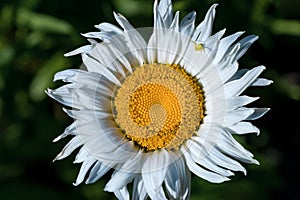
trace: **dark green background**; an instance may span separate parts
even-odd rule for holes
[[[52,163],[54,157],[68,141],[67,139],[57,143],[50,142],[72,122],[61,110],[61,106],[46,96],[44,90],[48,87],[58,87],[51,82],[55,72],[68,68],[76,68],[81,64],[80,57],[64,58],[62,54],[88,43],[79,33],[94,31],[93,25],[106,21],[116,23],[113,18],[112,11],[118,11],[127,17],[135,27],[146,27],[152,25],[152,0],[115,0],[111,1],[89,0],[1,0],[0,5],[0,199],[114,199],[113,195],[102,191],[110,175],[105,176],[100,182],[90,185],[71,186],[76,177],[79,169],[79,164],[72,164],[75,154],[65,160]],[[247,93],[262,98],[251,106],[265,106],[273,108],[266,116],[254,122],[261,130],[261,136],[249,135],[237,138],[240,142],[253,152],[262,165],[258,166],[245,165],[249,173],[245,178],[241,172],[232,177],[232,181],[221,184],[210,184],[193,175],[192,182],[192,199],[225,199],[300,199],[299,184],[299,140],[300,136],[299,117],[300,86],[299,65],[300,23],[299,18],[300,0],[227,0],[221,1],[199,0],[175,0],[174,10],[181,10],[181,16],[193,10],[197,11],[197,24],[201,21],[210,5],[215,2],[219,3],[214,29],[216,32],[226,26],[228,34],[245,29],[247,34],[258,34],[260,38],[240,61],[240,66],[248,68],[261,64],[268,66],[264,76],[275,81],[270,87],[248,89]]]

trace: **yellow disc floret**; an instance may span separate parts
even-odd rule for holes
[[[115,121],[123,131],[127,138],[133,141],[141,147],[148,151],[164,148],[172,149],[177,148],[186,140],[194,135],[202,122],[204,115],[204,99],[202,90],[196,79],[186,73],[184,69],[177,65],[150,64],[146,64],[137,68],[132,74],[126,78],[121,86],[118,90],[114,99]]]

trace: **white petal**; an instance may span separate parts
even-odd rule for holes
[[[111,70],[113,70],[125,76],[125,73],[120,63],[122,63],[125,58],[124,57],[124,52],[120,52],[116,47],[111,44],[104,43],[100,43],[94,47],[93,51],[89,53],[89,57],[93,58],[95,60],[101,64],[107,68],[108,68]],[[119,37],[121,36],[117,36],[115,37]]]
[[[251,108],[248,108],[243,107],[227,112],[226,112],[224,120],[224,126],[230,126],[235,124],[246,119],[253,114],[255,110]]]
[[[64,70],[59,72],[54,75],[54,79],[53,80],[54,82],[60,80],[64,81],[65,82],[74,82],[74,78],[77,74],[77,73],[81,71],[81,70],[74,69],[70,69],[68,70]]]
[[[75,102],[73,102],[73,97],[70,95],[69,94],[65,95],[59,94],[59,95],[55,93],[55,90],[47,89],[45,92],[48,96],[54,99],[60,103],[69,107],[77,108],[78,109],[82,108],[82,105],[78,104]]]
[[[145,57],[146,59],[146,49],[147,45],[145,41],[142,36],[138,33],[127,20],[125,17],[119,14],[114,13],[115,17],[119,24],[123,27],[124,31],[124,33],[123,33],[125,37],[127,42],[130,49],[130,52],[134,54],[140,62],[139,65],[141,65],[146,62]]]
[[[89,33],[80,34],[83,36],[88,38],[92,38],[99,39],[105,42],[109,43],[112,39],[115,35],[116,36],[117,33],[113,32],[87,32]],[[87,53],[91,53],[89,52],[91,51],[87,52]],[[84,51],[83,53],[85,53]]]
[[[113,167],[115,166],[111,165],[106,165],[98,161],[93,167],[90,172],[88,177],[85,183],[88,184],[90,184],[96,182],[98,180],[105,174]]]
[[[236,55],[240,48],[240,44],[237,44],[233,46],[233,47],[223,58],[217,65],[220,72],[222,78],[222,82],[224,83],[228,80],[237,72],[238,68],[238,63],[235,59],[235,55]]]
[[[76,157],[73,163],[80,163],[85,162],[85,161],[90,159],[90,157],[89,153],[85,148],[81,148],[76,156]]]
[[[274,81],[263,78],[256,78],[258,79],[254,82],[253,82],[251,86],[266,86],[272,84],[273,82]]]
[[[239,97],[230,97],[226,99],[226,110],[229,111],[233,110],[246,105],[252,102],[257,100],[258,99],[260,98],[258,97],[241,96],[237,96]]]
[[[158,11],[162,19],[163,19],[164,25],[167,28],[169,28],[171,24],[173,19],[172,2],[171,0],[161,0],[158,6]]]
[[[190,37],[194,30],[194,25],[196,17],[196,12],[190,12],[189,14],[184,17],[180,24],[179,29],[180,27],[180,32],[184,35],[188,37]]]
[[[134,179],[133,185],[132,200],[146,200],[147,196],[148,197],[146,189],[144,185],[144,183],[141,176],[140,175],[138,176]]]
[[[179,12],[177,11],[173,20],[170,26],[170,29],[176,31],[176,32],[179,31]]]
[[[65,54],[63,55],[66,56],[66,57],[75,55],[83,53],[87,53],[91,52],[92,48],[93,50],[93,45],[86,45],[84,46],[83,46],[79,48]]]
[[[95,122],[89,123],[90,122],[82,124],[82,125],[77,127],[77,132],[84,137],[85,137],[90,140],[88,140],[86,145],[85,145],[88,150],[96,155],[99,153],[110,152],[118,148],[124,143],[129,140],[125,140],[121,133],[119,129],[114,126],[116,125],[107,125],[107,128],[102,125],[99,124],[99,122]],[[108,127],[113,126],[110,128]]]
[[[221,38],[224,34],[226,30],[227,29],[224,29],[211,36],[204,42],[204,47],[206,51],[209,51],[212,57],[215,57],[216,54],[218,49],[217,48],[219,44]]]
[[[143,41],[144,47],[145,45],[144,41],[145,42],[141,36],[135,29],[128,21],[124,16],[119,13],[115,13],[114,11],[114,16],[117,21],[123,29],[127,31],[131,30],[135,32],[131,32],[135,34],[136,34],[136,38],[134,39],[141,40],[137,43],[139,43]],[[129,42],[133,42],[129,40],[131,39],[129,38],[127,38]]]
[[[206,15],[204,20],[197,26],[193,36],[192,39],[193,41],[200,42],[200,43],[204,41],[211,35],[213,23],[216,11],[215,10],[215,9],[218,4],[213,4],[208,11]]]
[[[224,65],[226,65],[226,67],[221,69],[220,75],[222,79],[222,83],[224,83],[228,81],[228,79],[230,79],[238,70],[238,62],[234,62],[230,64],[228,63],[231,61],[227,60],[229,61],[225,61],[221,64]]]
[[[93,156],[99,160],[107,162],[114,162],[123,163],[130,159],[133,155],[137,153],[137,150],[133,143],[134,142],[129,141],[126,139],[121,139],[117,137],[112,137],[111,139],[105,140],[104,141],[104,142],[100,141],[100,137],[96,142],[90,141],[89,142],[86,146]]]
[[[239,70],[231,77],[230,78],[228,81],[229,82],[239,79],[245,75],[247,71],[248,72],[250,70],[247,69],[241,69]]]
[[[259,118],[260,118],[270,110],[270,108],[254,108],[254,113],[247,118],[246,120],[255,120]]]
[[[114,192],[120,190],[133,180],[133,179],[136,175],[132,173],[125,172],[119,171],[115,171],[113,175],[109,181],[106,185],[104,189],[105,191]]]
[[[76,149],[82,145],[83,145],[83,141],[81,137],[77,136],[73,137],[63,149],[56,157],[53,161],[60,160],[67,157],[68,156]]]
[[[48,89],[46,92],[49,96],[53,98],[59,102],[67,106],[78,109],[99,110],[103,110],[107,112],[111,112],[111,101],[109,97],[102,95],[94,95],[97,90],[97,85],[98,84],[94,83],[94,86],[89,87],[89,85],[79,84],[81,83],[77,83],[75,84],[68,84],[54,90],[52,90]]]
[[[89,159],[83,162],[79,172],[75,183],[73,183],[74,186],[78,186],[84,179],[86,174],[87,174],[88,171],[91,167],[96,161],[97,160],[92,158],[90,159]]]
[[[217,53],[214,59],[217,63],[220,62],[228,50],[231,45],[235,42],[238,37],[244,33],[245,32],[239,32],[235,33],[226,37],[225,37],[222,39],[220,41]]]
[[[115,196],[120,200],[129,200],[130,198],[129,193],[127,189],[127,186],[124,186],[123,188],[119,190],[114,192]]]
[[[142,178],[149,196],[153,199],[166,199],[165,195],[162,190],[161,192],[162,186],[162,184],[165,178],[169,163],[169,157],[168,152],[167,152],[163,149],[159,151],[154,151],[151,155],[147,155],[142,168]]]
[[[99,119],[112,119],[112,115],[113,114],[102,111],[80,110],[73,110],[63,109],[68,115],[69,116],[73,118],[73,119],[77,119],[85,121],[89,121]]]
[[[190,195],[190,187],[191,175],[186,166],[185,163],[184,158],[180,157],[170,165],[166,175],[165,184],[168,194],[170,197],[170,199],[189,199]]]
[[[59,140],[64,138],[69,135],[75,135],[74,129],[75,130],[77,124],[75,123],[77,122],[74,122],[66,128],[64,132],[53,140],[53,142],[55,142],[59,141]]]
[[[258,38],[259,37],[255,35],[252,35],[248,36],[239,41],[239,44],[241,44],[241,48],[240,48],[238,53],[237,54],[235,59],[238,60],[245,54],[248,49]]]
[[[107,32],[114,32],[118,34],[122,34],[122,30],[118,27],[112,24],[104,22],[105,23],[102,23],[98,25],[94,26],[97,28],[102,31]]]
[[[192,137],[192,140],[196,142],[197,144],[201,146],[201,148],[199,148],[198,157],[206,157],[213,148],[215,148],[215,147],[219,140],[221,136],[221,132],[219,127],[220,125],[216,123],[203,123],[197,134],[197,136]],[[189,139],[186,143],[187,148],[188,147],[194,144],[192,144]]]
[[[191,141],[191,143],[187,144],[186,147],[191,157],[194,162],[199,164],[207,169],[226,177],[234,175],[231,171],[221,168],[207,156],[204,157],[200,152],[201,152],[203,147],[198,144],[195,142]],[[209,152],[208,153],[209,155]]]
[[[158,0],[154,0],[153,9],[154,24],[154,29],[157,28],[164,28],[162,27],[158,27],[158,21],[157,23],[159,14],[158,11],[159,13],[158,8]]]
[[[179,32],[167,29],[154,29],[153,33],[150,38],[148,45],[147,51],[148,55],[148,59],[150,63],[156,63],[154,62],[171,64],[173,63],[176,65],[183,56],[188,44],[190,43],[189,38],[183,35]]]
[[[209,156],[211,160],[212,160],[220,166],[225,168],[228,169],[235,171],[242,171],[246,176],[246,170],[240,163],[225,155],[218,150],[219,149],[214,148],[210,153],[208,156]]]
[[[220,128],[220,131],[222,131],[221,137],[222,135],[222,137],[217,144],[218,149],[226,154],[239,160],[243,162],[248,163],[259,164],[257,163],[259,162],[252,158],[253,156],[253,154],[251,153],[239,144],[232,136],[228,131],[222,128]]]
[[[186,162],[186,163],[190,170],[192,172],[196,175],[210,182],[215,183],[219,183],[230,180],[230,179],[221,175],[217,174],[213,172],[208,171],[202,168],[193,161],[188,152],[184,154]]]
[[[226,96],[235,96],[239,95],[254,82],[257,78],[262,72],[265,68],[264,66],[258,66],[247,72],[240,79],[231,81],[224,85],[224,88]]]
[[[233,133],[239,134],[256,133],[258,135],[260,132],[260,130],[249,122],[240,122],[232,126],[227,127],[232,131],[233,131]]]
[[[187,72],[191,73],[192,76],[201,75],[201,79],[203,77],[205,77],[204,73],[207,73],[202,70],[207,70],[212,75],[211,71],[214,70],[211,65],[210,66],[212,60],[211,59],[209,55],[203,50],[197,50],[197,44],[193,42],[187,42],[188,45],[185,52],[184,53],[183,58],[181,61],[180,65],[185,67],[184,68],[188,71]],[[200,80],[200,77],[196,77],[199,78]]]
[[[61,71],[55,74],[54,79],[54,81],[61,80],[65,82],[77,83],[73,87],[80,89],[80,86],[82,86],[90,88],[90,90],[98,91],[104,95],[109,96],[107,95],[112,95],[112,91],[114,88],[114,86],[120,84],[119,80],[106,68],[98,63],[93,63],[94,61],[92,58],[88,58],[85,54],[82,54],[85,64],[87,64],[88,68],[91,69],[91,66],[97,68],[96,71],[103,73],[102,75],[97,73],[89,72],[86,71],[73,69]],[[105,83],[105,78],[111,81],[112,83],[110,84],[106,82]]]

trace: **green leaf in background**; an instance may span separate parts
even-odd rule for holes
[[[64,21],[48,15],[36,13],[24,8],[20,8],[17,13],[18,13],[17,22],[18,26],[27,26],[32,29],[38,31],[42,31],[55,33],[60,34],[70,34],[75,31],[74,30],[71,25]]]
[[[41,101],[46,96],[44,90],[51,85],[53,77],[54,74],[59,71],[67,67],[67,58],[66,58],[61,54],[63,53],[57,53],[51,58],[40,68],[35,76],[32,81],[29,88],[30,97],[35,101]]]
[[[293,36],[300,36],[300,22],[299,20],[281,19],[274,19],[270,21],[269,25],[272,32],[276,34],[281,34]]]

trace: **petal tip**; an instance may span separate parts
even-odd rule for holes
[[[51,141],[54,142],[54,143],[59,141],[61,138],[59,135],[57,138],[56,136],[56,138]]]
[[[258,161],[255,159],[253,159],[253,164],[260,165],[259,161]]]
[[[80,184],[76,182],[71,184],[74,186],[78,186]]]

